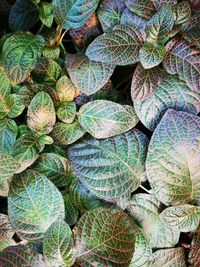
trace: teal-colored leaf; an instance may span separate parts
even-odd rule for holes
[[[78,222],[75,229],[76,233],[75,240],[75,247],[77,251],[77,263],[81,266],[98,266],[99,262],[101,263],[101,266],[114,266],[118,265],[125,266],[129,266],[135,247],[135,228],[133,220],[125,213],[118,211],[103,208],[99,208],[85,213]]]
[[[113,73],[115,66],[110,64],[106,64],[101,62],[96,62],[92,61],[85,56],[85,55],[81,53],[79,54],[72,54],[67,57],[66,63],[66,67],[69,74],[70,78],[79,91],[84,94],[89,95],[93,94],[100,90],[107,82]]]
[[[96,38],[89,46],[86,51],[86,56],[88,56],[90,60],[97,61],[104,63],[109,63],[119,65],[123,65],[134,64],[139,61],[139,50],[143,45],[145,38],[145,34],[142,29],[132,25],[131,26],[127,25],[119,25],[115,26],[112,32],[107,34],[104,34]]]
[[[105,100],[97,100],[89,102],[81,107],[78,114],[78,118],[79,122],[85,131],[89,133],[94,137],[99,139],[111,137],[125,132],[131,129],[138,123],[138,119],[135,112],[134,108],[131,106],[123,106],[117,103],[111,101]]]
[[[75,102],[66,102],[59,104],[59,106],[56,112],[57,117],[63,122],[68,123],[73,123],[74,120],[76,115],[76,106]]]
[[[163,61],[166,51],[165,46],[161,44],[159,44],[145,43],[143,47],[140,50],[140,61],[143,67],[146,69],[152,68],[158,65]]]
[[[173,39],[169,42],[168,43],[166,47],[167,52],[165,58],[163,62],[163,65],[166,70],[169,74],[178,74],[180,79],[184,80],[191,89],[194,90],[199,91],[200,81],[200,52],[199,50],[189,46],[189,44],[183,40],[178,38],[174,38],[176,39]]]
[[[138,16],[132,12],[127,8],[125,8],[121,16],[120,24],[133,25],[134,25],[140,28],[145,29],[147,25],[147,20],[139,16]]]
[[[39,13],[37,5],[30,0],[17,0],[12,7],[10,11],[9,18],[9,27],[14,31],[21,30],[25,31],[30,29],[31,28],[35,25],[39,18]]]
[[[56,121],[56,116],[53,102],[50,96],[45,92],[39,92],[39,93],[35,95],[30,104],[28,107],[27,118],[27,124],[30,129],[35,132],[42,135],[43,134],[47,134],[51,132]]]
[[[24,239],[29,240],[37,240],[43,238],[46,231],[52,223],[58,219],[64,219],[64,204],[62,196],[58,189],[47,178],[36,171],[29,170],[15,176],[10,185],[10,189],[8,199],[8,214],[10,218],[12,225],[16,231],[18,235]]]
[[[146,166],[147,176],[154,194],[160,201],[167,205],[175,205],[196,202],[200,200],[199,166],[200,152],[200,142],[199,138],[200,130],[200,120],[197,116],[184,112],[175,111],[170,109],[165,114],[155,130],[150,142],[147,155]]]
[[[102,140],[98,140],[94,138],[87,139],[81,143],[71,146],[68,151],[68,156],[72,163],[72,167],[80,180],[91,192],[98,197],[112,201],[118,199],[119,197],[128,198],[132,192],[140,186],[140,177],[143,176],[148,140],[146,136],[136,129],[133,130],[120,135]]]
[[[18,133],[18,129],[17,125],[14,120],[8,119],[10,118],[6,118],[2,120],[0,120],[0,150],[4,150],[8,152],[10,152],[12,149],[16,141],[17,133]]]
[[[170,108],[179,111],[184,111],[196,115],[200,112],[200,93],[193,91],[187,86],[185,82],[180,80],[177,76],[171,75],[167,75],[169,76],[164,77],[160,83],[156,88],[155,93],[151,96],[149,96],[144,100],[140,102],[135,102],[134,104],[135,110],[142,123],[149,129],[152,131],[154,130],[160,121],[165,112]]]
[[[171,247],[175,246],[179,239],[180,233],[178,230],[171,228],[163,223],[160,218],[159,215],[161,211],[161,203],[152,195],[141,193],[134,195],[131,199],[127,208],[136,223],[143,229],[145,237],[146,237],[152,248],[156,248]]]

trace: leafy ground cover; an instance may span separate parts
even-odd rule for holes
[[[156,0],[54,0],[50,1],[34,0],[0,0],[0,267],[7,267],[72,267],[110,267],[114,266],[129,267],[200,267],[200,50],[200,1]]]

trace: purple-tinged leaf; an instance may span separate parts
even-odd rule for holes
[[[125,8],[121,16],[121,20],[120,22],[121,24],[130,25],[134,25],[140,28],[145,29],[146,26],[148,21],[145,19],[139,16],[138,16],[132,12],[127,8]]]
[[[183,29],[184,30],[183,35],[184,39],[189,43],[192,45],[190,46],[195,46],[200,49],[200,14],[195,14],[197,15],[192,16],[190,20],[185,26]]]

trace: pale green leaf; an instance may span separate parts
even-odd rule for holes
[[[56,112],[57,117],[63,122],[68,123],[72,123],[74,121],[76,114],[76,106],[75,102],[67,102],[59,104],[59,106]]]
[[[165,114],[155,130],[151,139],[147,155],[146,166],[147,176],[154,194],[162,202],[167,205],[176,205],[200,201],[200,184],[199,177],[200,169],[199,171],[200,149],[200,141],[199,137],[200,133],[200,118],[194,115],[184,112],[175,111],[170,109]]]
[[[133,128],[139,121],[134,109],[132,106],[123,106],[117,103],[111,101],[105,100],[95,100],[97,101],[92,101],[86,104],[81,107],[78,114],[78,118],[79,122],[85,131],[89,133],[94,137],[99,139],[111,137],[125,132]]]
[[[8,180],[8,179],[12,178],[13,174],[15,173],[19,165],[16,159],[6,151],[1,151],[0,149],[0,181]]]
[[[175,25],[184,24],[186,24],[190,19],[191,15],[191,11],[190,4],[188,2],[184,1],[184,2],[177,3],[173,8],[174,17]]]
[[[12,225],[20,237],[27,240],[37,240],[43,238],[44,234],[51,224],[58,219],[64,219],[64,204],[63,199],[61,194],[55,186],[44,176],[35,171],[28,170],[20,174],[16,175],[12,181],[10,187],[9,195],[8,200],[8,214],[10,218]]]
[[[143,176],[144,170],[144,165],[148,141],[147,137],[142,133],[136,129],[120,135],[102,140],[100,140],[93,138],[86,140],[81,143],[71,146],[68,151],[68,155],[74,170],[78,177],[91,192],[98,197],[112,201],[118,199],[119,197],[128,198],[132,192],[140,186],[140,177]]]
[[[55,59],[59,58],[60,52],[60,46],[54,45],[56,46],[46,47],[44,48],[43,52],[43,56],[47,58],[48,59]]]
[[[2,182],[1,180],[0,187],[0,196],[5,197],[9,196],[8,195],[9,189],[9,181],[7,180],[3,180]]]
[[[4,68],[0,65],[0,102],[4,101],[4,100],[6,97],[7,96],[11,93],[11,86],[10,81],[6,73],[5,72]]]
[[[74,100],[76,93],[76,89],[72,82],[71,81],[67,76],[63,76],[57,81],[56,85],[56,89],[55,93],[59,102],[70,102]]]
[[[52,4],[47,2],[41,2],[40,6],[39,7],[39,13],[40,13],[39,15],[40,19],[44,25],[50,28],[51,28],[51,27],[53,23],[53,17]]]

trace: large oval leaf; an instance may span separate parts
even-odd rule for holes
[[[86,51],[86,54],[91,60],[106,63],[110,63],[118,65],[125,65],[137,63],[139,60],[139,50],[142,46],[144,42],[145,37],[145,33],[142,29],[135,26],[123,25],[119,25],[114,28],[112,32],[108,34],[104,34],[96,38],[88,47]]]
[[[28,107],[27,118],[27,124],[30,129],[35,132],[42,135],[43,134],[47,134],[51,132],[56,121],[56,116],[53,102],[51,98],[47,93],[42,91],[36,94]]]
[[[71,230],[67,223],[62,220],[57,220],[49,227],[45,234],[43,242],[43,252],[45,260],[53,266],[65,266],[69,267],[73,265],[76,257],[76,251],[75,253],[73,238]]]
[[[161,203],[152,195],[140,193],[133,196],[130,201],[128,206],[128,210],[130,214],[143,230],[146,237],[152,248],[156,248],[169,247],[175,246],[179,239],[180,231],[171,228],[163,223],[160,218],[159,215],[161,211]]]
[[[140,178],[144,172],[144,164],[146,155],[146,151],[148,143],[147,137],[142,133],[136,129],[126,133],[110,138],[103,140],[99,140],[92,138],[69,148],[69,157],[72,163],[73,168],[79,178],[89,189],[92,193],[101,198],[109,200],[117,199],[121,197],[125,198],[130,196],[131,192],[137,189],[140,185]]]
[[[53,6],[53,12],[54,18],[58,25],[59,25],[67,30],[71,28],[79,28],[84,25],[87,21],[92,15],[98,6],[99,0],[79,0],[81,1],[73,0],[69,1],[63,0],[53,0],[52,4]]]
[[[179,111],[184,111],[196,115],[200,112],[200,93],[193,91],[188,87],[184,81],[179,80],[179,78],[173,75],[170,76],[166,76],[160,83],[157,87],[155,93],[147,98],[141,102],[135,102],[134,104],[135,110],[138,116],[144,125],[149,129],[153,131],[156,127],[160,121],[167,109],[173,109]]]
[[[2,61],[6,71],[13,85],[23,82],[34,68],[37,62],[40,57],[45,44],[43,36],[36,36],[30,33],[24,32],[18,32],[14,33],[6,39],[3,45],[2,52],[3,57]]]
[[[147,176],[153,191],[157,198],[166,205],[174,205],[200,201],[200,184],[199,180],[200,164],[200,141],[199,137],[200,133],[200,118],[194,115],[184,112],[179,112],[172,110],[168,110],[165,114],[155,130],[151,139],[147,155],[146,166]]]
[[[8,213],[12,224],[14,228],[18,234],[22,239],[31,240],[37,240],[43,238],[44,234],[48,228],[55,220],[64,218],[64,202],[61,194],[55,186],[44,176],[35,171],[28,170],[20,174],[15,176],[11,183],[10,188],[8,199]]]
[[[99,139],[102,138],[108,138],[127,131],[131,129],[138,123],[138,119],[135,112],[134,108],[131,106],[123,106],[117,103],[111,101],[105,100],[95,100],[97,101],[92,101],[82,106],[79,111],[78,118],[79,122],[85,131],[89,133],[94,137]]]
[[[77,251],[77,263],[81,266],[98,266],[99,262],[101,262],[101,266],[129,266],[134,251],[135,241],[135,228],[133,220],[126,214],[122,212],[118,212],[113,210],[100,208],[88,212],[83,215],[76,226],[75,246]]]
[[[169,74],[178,74],[180,79],[184,80],[190,88],[194,90],[199,91],[200,85],[200,51],[196,49],[193,47],[191,48],[187,42],[181,39],[181,40],[177,38],[178,39],[173,39],[166,45],[167,52],[166,56],[163,62],[163,65],[166,70]]]
[[[81,92],[87,95],[90,95],[95,93],[99,90],[106,84],[113,72],[115,67],[114,65],[91,61],[85,55],[81,54],[73,54],[69,56],[68,55],[66,62],[67,71],[68,71],[70,78],[74,84],[79,90]]]

